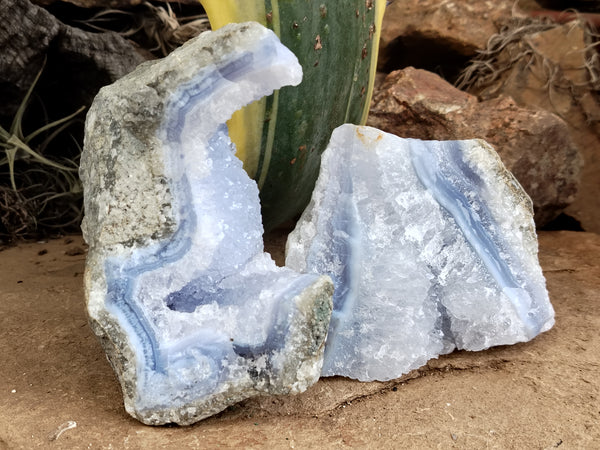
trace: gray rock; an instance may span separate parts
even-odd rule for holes
[[[481,140],[461,141],[424,141],[400,138],[373,128],[345,125],[335,130],[328,148],[323,155],[321,170],[311,202],[287,241],[286,266],[304,272],[330,275],[335,284],[334,307],[326,346],[323,376],[341,375],[365,381],[393,379],[421,366],[430,359],[456,349],[477,350],[529,340],[552,327],[554,316],[537,256],[538,250],[530,199],[513,176],[505,168],[491,146]]]
[[[57,119],[71,113],[82,105],[89,105],[101,87],[114,81],[128,73],[145,60],[132,43],[115,33],[93,33],[65,25],[47,11],[24,0],[0,0],[0,46],[2,53],[0,60],[0,96],[3,100],[0,110],[0,119],[5,120],[9,123],[46,58],[47,64],[35,93],[41,97],[50,119]]]
[[[298,274],[287,268],[278,268],[263,248],[258,186],[245,173],[226,132],[225,122],[236,109],[286,84],[299,84],[302,72],[294,55],[282,45],[274,34],[256,23],[230,25],[199,36],[161,61],[146,63],[129,75],[99,92],[87,116],[85,142],[80,171],[85,191],[84,237],[90,246],[86,268],[85,287],[90,324],[101,341],[122,386],[127,411],[142,422],[155,425],[171,422],[188,425],[246,398],[261,394],[300,393],[317,380],[320,374],[324,343],[331,311],[332,282],[325,276]]]

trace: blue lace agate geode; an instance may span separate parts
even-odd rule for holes
[[[88,114],[80,174],[84,185],[86,215],[82,226],[89,248],[85,281],[89,318],[121,382],[127,411],[147,424],[177,423],[189,424],[220,411],[237,401],[262,393],[300,393],[317,380],[321,369],[324,343],[331,311],[332,283],[327,277],[311,274],[304,275],[279,267],[263,252],[261,215],[256,184],[247,177],[223,126],[234,111],[286,84],[299,84],[302,72],[294,55],[281,45],[275,35],[260,25],[251,23],[228,26],[194,39],[161,61],[147,63],[98,94]]]
[[[372,128],[345,125],[335,130],[328,148],[323,155],[320,175],[311,202],[288,240],[286,264],[295,270],[330,275],[335,284],[334,307],[326,346],[323,376],[340,375],[365,380],[390,380],[421,366],[431,358],[456,349],[479,350],[494,346],[529,340],[554,325],[554,315],[537,258],[537,241],[530,199],[512,175],[505,169],[495,151],[483,141],[424,141],[400,138]]]

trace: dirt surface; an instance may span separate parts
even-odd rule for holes
[[[42,243],[25,244],[0,251],[0,449],[37,448],[169,449],[233,447],[240,448],[397,448],[600,449],[600,235],[591,233],[547,232],[540,235],[540,256],[557,316],[555,328],[528,343],[475,353],[458,352],[436,360],[401,380],[385,383],[363,383],[341,378],[323,379],[306,393],[293,397],[253,399],[232,407],[222,413],[190,427],[148,427],[136,421],[124,412],[120,389],[101,348],[87,325],[84,309],[82,281],[85,248],[80,236]],[[283,235],[270,238],[270,249],[281,259]]]

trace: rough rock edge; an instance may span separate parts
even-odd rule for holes
[[[503,224],[515,222],[521,224],[519,230],[522,234],[521,244],[527,251],[527,255],[536,260],[529,263],[540,265],[537,261],[538,251],[538,243],[535,223],[533,219],[534,212],[532,200],[517,179],[502,161],[500,156],[495,150],[493,146],[483,139],[466,140],[473,145],[465,148],[463,154],[470,164],[470,167],[484,178],[489,180],[488,190],[498,197],[511,198],[514,206],[513,214],[507,217],[500,214],[494,209],[490,211],[497,223],[503,228]]]

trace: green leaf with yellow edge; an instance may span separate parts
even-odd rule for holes
[[[365,124],[374,83],[380,31],[386,0],[201,0],[214,30],[231,22],[256,21],[272,29],[286,46],[296,54],[303,68],[303,82],[298,87],[286,87],[236,113],[228,124],[231,137],[248,173],[257,181],[260,191],[265,229],[270,229],[299,214],[308,203],[319,171],[321,154],[326,147],[333,129],[344,123]]]

